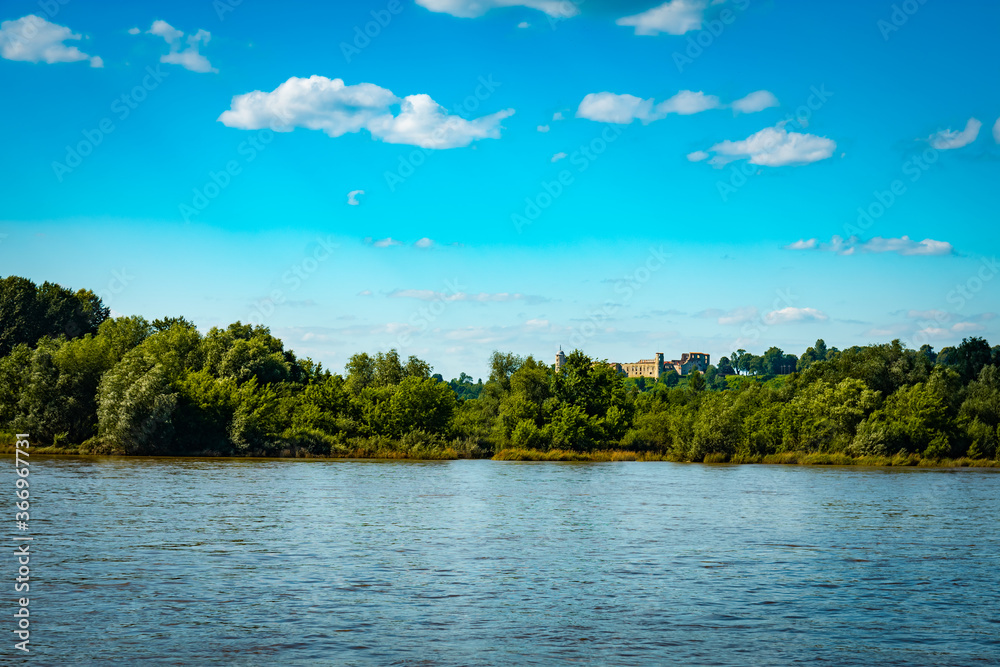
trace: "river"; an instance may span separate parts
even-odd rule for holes
[[[31,656],[22,660],[32,664],[153,664],[516,665],[785,664],[823,660],[830,664],[901,664],[958,665],[1000,661],[1000,521],[1000,472],[983,470],[883,469],[647,463],[563,463],[74,458],[31,459]],[[15,556],[5,548],[5,608],[14,611]],[[4,612],[4,655],[13,656],[12,615]],[[12,459],[7,456],[2,479],[13,494]]]

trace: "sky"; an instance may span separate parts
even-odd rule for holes
[[[701,351],[716,361],[739,347],[758,354],[773,345],[798,355],[819,338],[837,347],[901,340],[910,347],[952,345],[973,334],[1000,343],[1000,234],[996,232],[1000,167],[1000,4],[989,2],[922,0],[801,3],[754,0],[595,1],[591,0],[388,0],[318,3],[229,0],[125,3],[75,0],[7,1],[0,8],[0,120],[6,128],[0,150],[0,273],[97,291],[116,315],[187,316],[203,331],[238,321],[268,326],[287,346],[339,372],[353,353],[395,350],[423,358],[446,377],[485,377],[494,348],[552,361],[559,347],[618,362]]]

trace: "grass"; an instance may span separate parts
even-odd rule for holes
[[[843,453],[829,453],[794,451],[760,456],[731,456],[721,453],[711,453],[704,456],[703,464],[747,464],[835,466],[964,468],[1000,468],[1000,461],[964,458],[928,459],[917,454],[888,456],[871,456],[853,457]],[[328,455],[314,455],[302,449],[294,451],[286,449],[279,454],[279,458],[310,458],[451,460],[470,457],[464,450],[460,452],[452,446],[417,446],[406,449],[393,448],[390,444],[374,444],[339,448]],[[491,459],[498,461],[575,461],[579,462],[664,461],[683,462],[674,454],[660,454],[622,450],[601,450],[584,452],[556,449],[546,451],[521,448],[502,448]],[[32,445],[30,453],[36,455],[76,456],[94,454],[86,448],[76,445],[63,445],[45,446]],[[0,454],[13,454],[15,447],[12,439],[0,438]],[[216,452],[201,455],[221,455]]]

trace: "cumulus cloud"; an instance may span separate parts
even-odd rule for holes
[[[735,160],[746,159],[752,164],[773,167],[808,164],[831,157],[836,147],[836,143],[830,139],[806,133],[789,132],[780,126],[766,128],[743,140],[720,142],[707,150],[715,154],[709,162],[715,166],[722,166]]]
[[[977,118],[970,118],[963,131],[954,131],[950,129],[942,130],[931,135],[927,140],[933,148],[940,150],[944,150],[961,148],[973,142],[977,137],[982,124]]]
[[[372,296],[372,293],[373,294],[371,290],[363,290],[357,294],[359,295],[357,296]]]
[[[805,250],[817,248],[817,239],[813,238],[807,240],[801,239],[793,243],[784,246],[785,249],[796,250]]]
[[[435,244],[433,240],[427,237],[423,237],[415,242],[414,246],[418,248],[425,249],[433,247]]]
[[[530,23],[523,21],[519,23],[517,27],[521,29],[525,29],[530,27]]]
[[[356,206],[361,203],[357,200],[357,196],[365,194],[365,190],[355,190],[348,193],[348,205]]]
[[[770,324],[781,324],[799,322],[824,321],[829,319],[827,315],[816,309],[807,307],[805,308],[787,307],[777,310],[771,311],[764,316],[765,323]]]
[[[753,113],[761,111],[765,109],[775,107],[779,105],[777,98],[770,92],[766,90],[759,90],[731,103],[731,106],[735,113]]]
[[[405,298],[426,301],[471,302],[485,303],[490,302],[504,302],[523,301],[534,303],[546,301],[544,297],[514,293],[491,293],[481,292],[476,294],[464,292],[444,292],[432,290],[404,289],[397,289],[387,294],[391,298]]]
[[[567,157],[567,154],[564,152],[559,152],[555,154],[551,157],[551,162],[556,162]]]
[[[136,35],[140,34],[141,30],[137,27],[133,27],[128,30],[128,34],[132,35]]]
[[[392,238],[393,237],[387,237],[387,238],[375,240],[372,243],[373,246],[379,248],[398,246],[402,245],[402,242]]]
[[[493,8],[519,6],[540,10],[552,17],[559,18],[566,18],[577,15],[579,11],[575,3],[562,0],[416,0],[417,4],[433,12],[445,13],[462,18],[478,18]]]
[[[656,106],[656,116],[661,117],[671,113],[676,113],[680,115],[691,115],[707,110],[719,108],[721,105],[718,97],[711,95],[707,95],[700,91],[696,92],[688,90],[684,90]]]
[[[964,321],[954,324],[951,328],[951,330],[956,333],[964,333],[984,331],[987,328],[978,323],[972,322]]]
[[[75,46],[65,45],[66,41],[82,40],[82,35],[74,32],[67,27],[52,23],[36,15],[27,15],[19,19],[0,22],[0,57],[11,61],[44,62],[49,64],[89,60],[91,67],[99,68],[104,66],[101,57],[88,55]]]
[[[680,35],[692,30],[700,29],[704,20],[705,11],[708,5],[708,0],[670,0],[663,4],[638,14],[620,18],[616,21],[616,25],[633,27],[636,35],[654,36],[663,33],[674,35]]]
[[[467,146],[474,141],[487,138],[499,138],[502,120],[513,114],[515,110],[509,109],[471,120],[450,114],[426,94],[409,95],[401,99],[385,88],[369,83],[346,85],[343,80],[314,75],[308,78],[291,77],[270,93],[255,91],[233,97],[230,109],[221,114],[218,120],[227,126],[242,129],[259,129],[270,127],[277,131],[290,131],[297,127],[323,131],[332,138],[366,129],[373,137],[389,143],[414,145],[426,148],[443,149]],[[392,111],[398,106],[398,114]]]
[[[201,73],[218,72],[210,63],[207,58],[199,53],[199,48],[210,41],[211,35],[208,31],[200,29],[195,33],[187,36],[181,31],[162,20],[155,20],[147,33],[161,37],[165,40],[170,50],[168,54],[161,56],[160,62],[167,64],[175,64],[194,72]]]
[[[549,125],[538,125],[537,127],[537,131],[543,133],[549,132],[550,128]]]
[[[400,113],[395,116],[388,114],[376,117],[369,123],[368,128],[372,135],[387,143],[415,145],[427,148],[443,149],[466,146],[473,141],[488,138],[497,139],[500,135],[500,122],[514,113],[510,108],[471,121],[448,113],[446,109],[435,102],[428,94],[409,95],[402,100]]]
[[[618,94],[609,92],[591,93],[585,96],[578,107],[576,116],[590,120],[619,124],[628,124],[636,120],[648,123],[665,118],[668,114],[690,115],[709,110],[741,105],[741,112],[749,113],[767,108],[762,96],[770,96],[773,100],[773,95],[767,91],[758,91],[729,105],[723,104],[717,96],[707,94],[701,91],[682,90],[667,100],[657,103],[652,98],[645,99],[628,94]]]
[[[841,255],[852,255],[857,252],[864,253],[894,253],[905,256],[924,256],[949,255],[954,253],[954,248],[950,243],[931,239],[916,241],[905,235],[899,238],[891,238],[875,237],[866,241],[855,235],[847,238],[834,235],[829,243],[820,243],[814,238],[800,241],[784,246],[785,249],[796,250],[816,250],[832,252]]]
[[[618,94],[607,92],[587,94],[581,102],[576,113],[577,117],[595,121],[622,124],[628,124],[637,119],[648,122],[652,119],[653,99],[646,100],[629,94]]]
[[[557,121],[564,120],[564,114],[560,111],[558,111],[553,114],[552,121]]]
[[[696,162],[703,161],[709,158],[710,156],[707,152],[699,150],[694,152],[690,153],[686,156],[688,160],[692,162]]]
[[[919,330],[917,334],[929,339],[953,339],[959,336],[963,336],[969,333],[981,332],[986,330],[986,327],[974,322],[964,321],[956,323],[950,327],[940,326],[928,326]]]

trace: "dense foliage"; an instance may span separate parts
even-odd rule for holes
[[[906,349],[897,342],[838,350],[819,340],[798,358],[773,347],[758,357],[739,349],[703,374],[629,380],[576,349],[559,372],[530,356],[493,352],[489,380],[475,383],[465,373],[448,383],[416,356],[403,360],[396,351],[353,355],[342,376],[296,356],[265,328],[237,323],[202,334],[184,318],[108,317],[108,311],[91,291],[72,292],[49,282],[39,288],[23,278],[8,278],[0,285],[0,433],[29,432],[37,444],[80,445],[80,451],[131,454],[275,455],[281,453],[346,456],[492,456],[506,449],[583,452],[612,449],[659,455],[679,460],[754,460],[785,452],[820,452],[862,456],[917,454],[931,458],[961,457],[995,459],[1000,438],[1000,350],[975,337],[935,354],[933,348]]]

